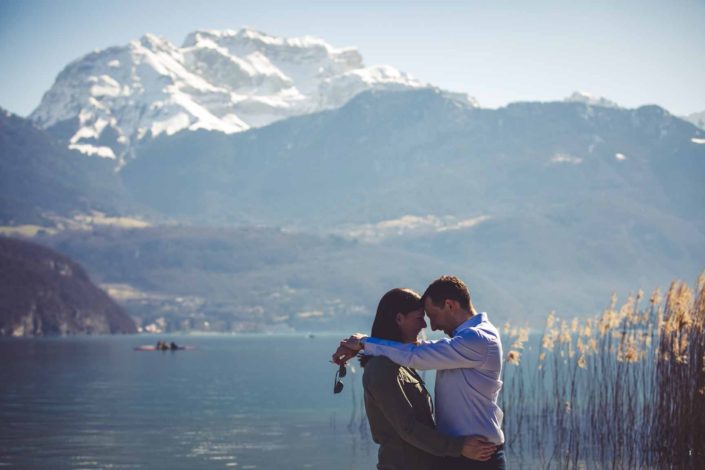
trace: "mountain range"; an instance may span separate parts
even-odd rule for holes
[[[316,37],[278,38],[248,28],[237,31],[197,31],[190,33],[180,47],[150,33],[126,45],[93,52],[67,65],[30,117],[40,128],[49,130],[71,148],[86,154],[122,161],[134,156],[133,147],[146,136],[171,135],[182,130],[206,129],[226,133],[235,133],[262,126],[289,117],[339,107],[359,92],[371,89],[410,89],[423,87],[419,81],[389,66],[365,66],[361,54],[353,48],[335,48]]]
[[[0,121],[2,179],[0,214],[6,227],[33,223],[46,229],[34,239],[76,259],[149,331],[164,329],[262,330],[268,327],[310,329],[368,325],[377,300],[388,288],[403,285],[421,290],[439,274],[454,273],[469,281],[479,308],[497,313],[498,320],[510,318],[534,322],[552,308],[562,315],[594,313],[608,304],[612,289],[622,298],[639,288],[665,287],[672,278],[694,279],[705,266],[705,131],[655,105],[629,109],[605,99],[578,92],[564,101],[515,103],[498,109],[483,109],[472,98],[427,86],[389,67],[366,67],[355,49],[336,49],[314,38],[283,39],[248,30],[194,32],[179,48],[151,35],[124,47],[95,52],[67,66],[29,121],[6,113]],[[84,214],[99,214],[119,227],[64,230]],[[127,218],[143,223],[125,229]],[[107,76],[118,84],[106,91]]]
[[[403,92],[366,92],[340,109],[291,119],[236,135],[199,131],[150,140],[138,148],[140,156],[120,170],[123,183],[135,200],[171,217],[225,224],[277,224],[301,229],[381,222],[409,215],[470,217],[546,210],[600,197],[621,204],[655,207],[668,213],[688,214],[697,221],[703,220],[705,195],[700,177],[705,173],[704,145],[698,143],[705,133],[654,105],[631,110],[586,105],[581,103],[517,103],[494,111],[463,105],[431,89]],[[150,184],[158,175],[160,186]]]

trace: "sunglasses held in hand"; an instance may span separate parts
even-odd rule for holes
[[[344,385],[341,379],[345,377],[347,372],[346,365],[344,364],[340,364],[339,368],[335,375],[334,386],[333,392],[336,394],[340,393],[344,389]]]

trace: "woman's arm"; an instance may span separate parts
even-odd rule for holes
[[[404,389],[403,381],[399,375],[399,368],[391,368],[375,371],[380,372],[367,377],[365,381],[365,388],[375,401],[384,416],[401,438],[410,444],[428,453],[439,456],[460,456],[465,442],[465,438],[444,435],[416,418],[412,403]]]

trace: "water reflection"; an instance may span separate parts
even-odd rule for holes
[[[134,339],[127,337],[18,340],[0,339],[0,375],[3,379],[0,398],[0,467],[27,468],[277,468],[280,462],[287,462],[290,468],[340,468],[341,461],[353,468],[374,468],[377,447],[370,441],[359,373],[351,375],[341,396],[333,396],[330,389],[330,364],[311,360],[328,357],[331,342],[318,341],[268,337],[229,338],[179,338],[175,341],[198,345],[198,350],[187,354],[133,353]]]
[[[350,402],[350,408],[344,432],[350,445],[350,460],[351,468],[358,468],[359,462],[376,462],[376,452],[377,446],[372,440],[369,429],[364,403],[364,394],[361,383],[361,372],[353,366],[350,366],[350,377],[349,381],[350,385],[344,389],[343,393],[349,390]],[[339,432],[337,428],[336,413],[332,413],[329,419],[329,424],[330,430],[334,433]]]

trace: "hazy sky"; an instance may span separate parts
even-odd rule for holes
[[[604,0],[415,2],[411,1],[255,1],[45,0],[0,0],[0,106],[23,116],[31,112],[64,66],[94,49],[125,44],[149,31],[180,45],[188,32],[198,29],[238,29],[245,25],[273,35],[286,36],[314,35],[337,47],[357,46],[368,65],[389,64],[422,80],[448,90],[469,92],[484,106],[495,107],[514,101],[563,99],[577,89],[612,99],[627,108],[656,103],[679,115],[705,111],[705,0],[639,1]]]

